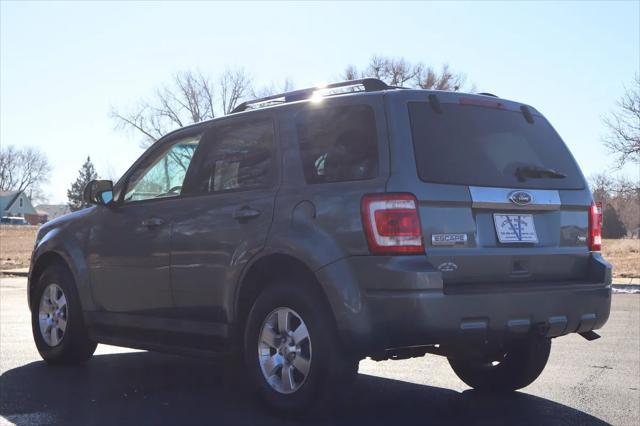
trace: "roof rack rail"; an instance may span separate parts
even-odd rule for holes
[[[243,102],[231,111],[231,114],[244,111],[253,105],[279,103],[285,103],[297,101],[310,98],[315,92],[339,88],[361,86],[363,87],[365,92],[372,92],[385,90],[395,88],[388,85],[379,79],[371,78],[366,78],[362,79],[345,81],[329,84],[325,86],[302,89],[278,94]]]

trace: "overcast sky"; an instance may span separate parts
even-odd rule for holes
[[[137,135],[115,130],[109,112],[112,106],[124,108],[151,94],[180,70],[198,70],[215,76],[227,67],[243,66],[261,84],[292,79],[297,89],[336,78],[348,64],[364,66],[372,54],[400,57],[440,67],[444,63],[466,74],[477,89],[531,104],[546,115],[567,143],[587,176],[608,169],[614,162],[600,144],[604,130],[601,120],[640,70],[640,2],[608,2],[383,3],[333,3],[99,2],[1,2],[0,14],[0,144],[37,145],[47,154],[54,168],[48,191],[51,202],[66,203],[66,192],[88,154],[102,175],[123,173],[142,152]],[[638,168],[629,167],[623,172],[637,178]]]

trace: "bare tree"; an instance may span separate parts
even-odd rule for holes
[[[633,181],[627,178],[623,177],[617,180],[615,190],[615,196],[612,203],[618,212],[621,220],[629,232],[633,232],[640,228],[640,181]]]
[[[115,120],[117,128],[131,130],[142,136],[141,147],[147,147],[171,130],[229,113],[247,98],[256,98],[293,90],[293,82],[286,78],[281,85],[273,84],[255,90],[251,75],[242,68],[228,68],[213,80],[199,72],[186,71],[176,74],[170,84],[159,88],[150,100],[143,100],[127,112],[112,107],[111,116]],[[446,64],[439,73],[421,63],[411,63],[404,58],[397,59],[378,56],[373,56],[364,71],[360,71],[354,66],[347,67],[343,75],[347,79],[370,77],[379,78],[391,85],[449,90],[459,90],[465,81],[465,75],[451,71]]]
[[[141,102],[129,112],[125,112],[112,108],[111,116],[115,121],[118,128],[131,130],[142,135],[143,139],[141,143],[141,147],[147,147],[171,130],[191,124],[211,119],[215,117],[218,111],[224,114],[230,112],[251,90],[251,79],[242,69],[236,70],[228,69],[221,75],[216,83],[202,73],[189,71],[179,73],[174,76],[170,85],[166,85],[158,89],[151,100]],[[218,92],[216,97],[216,88]]]
[[[604,139],[604,143],[610,152],[617,155],[618,165],[620,167],[629,162],[640,164],[640,75],[636,75],[632,87],[626,89],[624,95],[617,101],[616,110],[612,112],[603,120],[605,125],[608,129],[609,133]]]
[[[0,147],[0,190],[8,190],[14,186],[17,178],[15,177],[18,173],[18,166],[19,162],[18,157],[19,152],[14,146],[10,145],[5,147]]]
[[[367,66],[364,71],[360,71],[354,65],[350,65],[345,68],[342,77],[348,80],[371,77],[380,79],[390,85],[396,86],[455,91],[460,90],[465,83],[466,79],[465,75],[461,73],[455,73],[445,63],[440,72],[436,71],[433,67],[427,66],[423,62],[412,63],[403,58],[392,58],[380,56],[372,56]]]
[[[466,75],[459,73],[454,73],[446,63],[439,73],[431,67],[422,67],[422,68],[415,78],[416,87],[417,86],[423,89],[432,89],[450,91],[457,91],[461,89],[465,83],[466,79]],[[475,89],[472,85],[470,91],[475,91]]]
[[[12,145],[8,145],[0,148],[0,190],[7,191],[15,191],[26,192],[29,197],[33,200],[42,201],[46,200],[42,189],[42,185],[48,182],[49,176],[51,172],[51,167],[45,154],[37,148],[33,147],[18,148]]]
[[[260,98],[291,91],[295,88],[292,78],[286,78],[280,82],[282,83],[272,83],[269,85],[253,90],[251,97],[254,98]]]
[[[632,232],[640,227],[640,181],[634,181],[624,176],[616,178],[606,173],[602,173],[591,176],[590,181],[590,186],[592,190],[594,199],[615,210],[618,217],[622,222],[627,231]]]
[[[98,174],[101,178],[110,180],[115,183],[119,180],[120,174],[116,172],[116,168],[111,162],[107,161],[101,165],[100,170]]]
[[[592,175],[589,179],[589,185],[593,195],[594,200],[600,202],[604,204],[608,204],[612,197],[613,191],[615,186],[615,182],[614,178],[610,175],[606,173],[599,173]]]
[[[230,70],[232,69],[226,69],[220,77],[218,82],[220,93],[220,100],[223,114],[228,114],[239,104],[242,99],[247,97],[250,94],[252,94],[252,81],[248,74],[242,69]]]
[[[353,65],[347,65],[341,77],[345,80],[355,80],[361,77],[360,73],[357,68]]]

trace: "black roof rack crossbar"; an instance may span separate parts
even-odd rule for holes
[[[232,110],[231,114],[244,111],[252,105],[261,104],[282,102],[286,103],[306,99],[312,96],[314,92],[339,88],[357,86],[362,86],[365,92],[370,92],[386,90],[392,88],[382,81],[374,78],[364,78],[366,79],[350,80],[329,84],[325,86],[302,89],[278,94],[247,101],[242,103]]]

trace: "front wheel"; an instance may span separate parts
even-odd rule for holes
[[[532,338],[511,347],[497,359],[490,360],[475,358],[448,358],[449,362],[456,375],[466,384],[479,391],[498,392],[513,391],[527,386],[535,381],[544,369],[549,357],[551,346],[551,338]]]
[[[66,268],[55,264],[46,268],[35,285],[34,294],[31,308],[32,330],[37,349],[44,360],[52,364],[68,364],[81,363],[89,359],[95,351],[97,344],[90,339],[85,325],[79,298],[72,275]]]
[[[358,362],[345,351],[337,335],[331,313],[314,292],[302,287],[299,283],[279,283],[265,289],[257,298],[248,316],[245,332],[244,347],[245,364],[250,379],[255,385],[262,399],[279,414],[298,415],[305,411],[324,406],[338,395],[342,396],[357,374]]]

